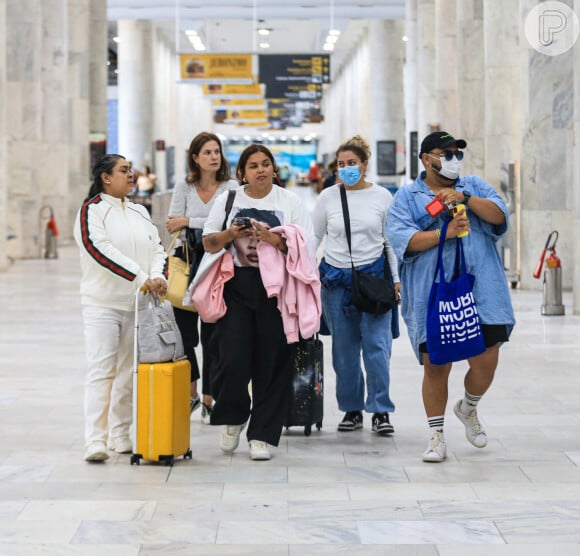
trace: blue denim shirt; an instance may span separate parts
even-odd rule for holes
[[[435,196],[423,181],[424,171],[413,183],[403,186],[397,191],[389,210],[387,220],[387,236],[398,258],[401,283],[402,312],[413,348],[420,362],[419,345],[426,341],[426,317],[428,300],[437,261],[437,246],[422,252],[407,252],[407,246],[414,233],[442,228],[446,216],[445,212],[434,218],[424,208]],[[481,324],[507,325],[509,334],[515,322],[509,289],[502,262],[496,247],[496,241],[507,231],[508,211],[502,199],[492,186],[479,177],[471,175],[458,179],[455,190],[470,192],[473,196],[489,199],[499,207],[505,215],[506,221],[504,225],[493,225],[482,220],[467,208],[471,232],[463,240],[467,271],[475,276],[474,293]],[[446,279],[450,280],[454,263],[456,240],[450,240],[445,243],[443,257]]]

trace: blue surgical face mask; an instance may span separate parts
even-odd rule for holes
[[[346,186],[352,187],[358,183],[361,178],[361,174],[358,165],[349,166],[343,167],[338,169],[338,175],[342,183]]]

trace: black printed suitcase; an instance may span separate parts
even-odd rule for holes
[[[305,435],[310,436],[313,424],[319,431],[322,427],[324,390],[323,377],[323,345],[317,334],[311,338],[306,340],[301,339],[296,349],[291,394],[284,426],[288,428],[294,426],[303,426]]]

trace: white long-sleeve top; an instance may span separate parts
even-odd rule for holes
[[[393,197],[387,189],[373,184],[370,188],[355,190],[346,188],[351,230],[352,258],[354,266],[369,264],[379,258],[383,252],[383,245],[386,245],[388,259],[394,283],[399,281],[397,258],[386,236],[386,225],[387,213]],[[326,262],[337,268],[350,268],[351,264],[342,209],[339,184],[325,189],[319,195],[313,215],[314,234],[318,246],[326,235],[324,255]]]
[[[93,305],[128,311],[134,310],[135,292],[149,279],[166,278],[166,255],[157,229],[144,206],[101,193],[84,203],[77,214],[74,230],[74,238],[80,249],[81,279],[81,304],[86,305]]]

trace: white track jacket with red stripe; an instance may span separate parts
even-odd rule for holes
[[[99,306],[128,311],[134,310],[134,300],[137,289],[143,285],[148,278],[166,278],[166,256],[157,228],[153,223],[145,207],[102,193],[84,203],[77,214],[74,231],[74,238],[80,249],[81,273],[81,304]]]

